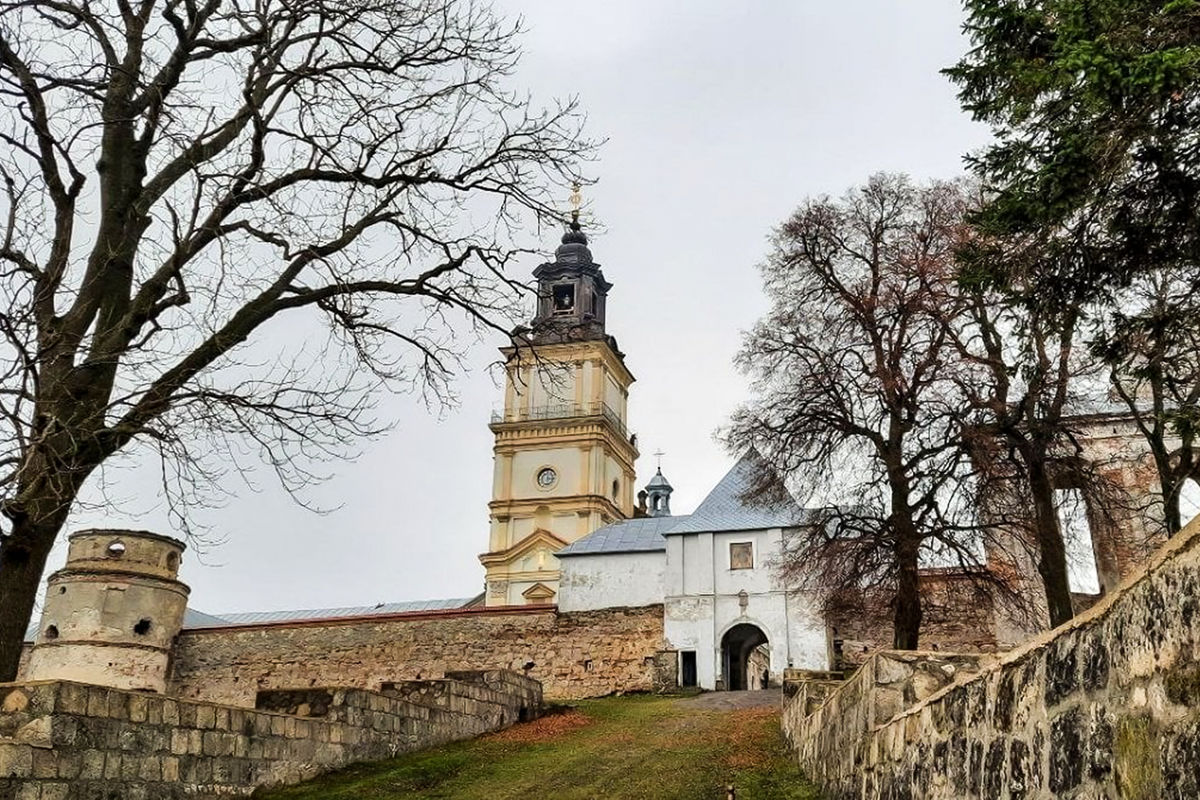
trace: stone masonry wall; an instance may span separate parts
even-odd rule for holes
[[[462,681],[442,681],[438,691],[441,701],[428,703],[353,689],[296,690],[289,699],[278,693],[263,703],[285,708],[301,716],[171,699],[163,696],[61,682],[39,682],[0,685],[0,800],[205,800],[250,796],[256,787],[292,784],[357,761],[374,760],[496,730],[537,712],[541,700],[536,683],[521,676],[490,673]]]
[[[547,699],[566,699],[654,689],[663,635],[662,605],[581,612],[559,613],[553,608],[480,609],[269,625],[185,630],[178,639],[168,693],[174,696],[252,707],[260,690],[314,686],[352,686],[376,691],[409,680],[438,678],[458,670],[509,669],[542,682]]]
[[[791,698],[785,711],[784,728],[806,772],[823,786],[831,800],[978,798],[1000,800],[1069,799],[1194,800],[1200,791],[1200,519],[1173,538],[1143,570],[1078,618],[1001,657],[972,677],[958,681],[886,720],[864,720],[863,695],[851,681],[831,694],[823,706],[806,716]]]
[[[836,686],[822,673],[807,674],[797,671],[799,678],[785,677],[783,723],[784,731],[802,753],[801,758],[815,774],[827,760],[839,761],[841,753],[852,752],[867,733],[899,712],[930,696],[960,676],[976,674],[987,656],[922,652],[883,651],[875,653],[846,680]],[[812,736],[811,731],[820,731],[820,735]]]

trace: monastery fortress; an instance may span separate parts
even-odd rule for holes
[[[529,327],[516,330],[517,346],[505,348],[507,371],[503,410],[493,415],[494,474],[483,593],[480,597],[298,612],[207,615],[186,607],[188,588],[177,579],[184,544],[168,537],[134,531],[84,531],[71,537],[67,566],[50,577],[40,626],[31,630],[25,678],[73,680],[208,699],[252,702],[254,691],[311,682],[368,687],[465,668],[512,668],[542,681],[551,696],[570,697],[675,685],[708,689],[755,688],[780,680],[785,669],[835,670],[888,643],[890,619],[883,608],[824,617],[814,599],[783,584],[776,567],[789,538],[809,531],[815,516],[789,499],[768,503],[744,498],[762,465],[753,451],[744,455],[690,515],[672,515],[671,486],[660,468],[640,492],[636,488],[637,437],[629,432],[629,389],[635,379],[605,322],[610,285],[575,220],[551,260],[537,267],[538,305]],[[955,595],[963,577],[950,570],[926,570],[928,616],[923,643],[956,651],[988,651],[1013,645],[1030,634],[1028,622],[1009,621],[993,603]],[[1113,587],[1156,543],[1132,518],[1094,525],[1097,570],[1102,592]],[[1128,491],[1145,486],[1145,458],[1121,418],[1099,415],[1089,422],[1091,447]]]
[[[890,642],[887,610],[855,608],[824,616],[813,598],[784,584],[776,567],[789,538],[809,532],[816,518],[787,497],[771,504],[744,498],[762,465],[754,452],[745,453],[691,514],[672,514],[670,484],[660,469],[639,492],[636,486],[637,437],[629,432],[629,389],[635,378],[605,322],[610,288],[576,217],[550,260],[535,269],[539,301],[530,325],[515,332],[516,345],[502,350],[508,362],[503,411],[493,414],[494,472],[483,594],[473,598],[312,611],[211,616],[187,607],[188,588],[178,578],[184,544],[168,537],[133,531],[83,531],[71,537],[67,565],[50,577],[41,623],[30,631],[24,677],[34,680],[70,680],[252,706],[258,691],[307,685],[361,686],[365,690],[464,669],[510,669],[542,682],[549,697],[573,697],[677,686],[716,689],[755,688],[780,682],[785,670],[840,670]],[[955,570],[926,570],[925,646],[965,652],[993,651],[1015,645],[1038,627],[977,593],[961,593],[966,578]],[[1084,421],[1089,451],[1132,496],[1145,499],[1149,465],[1126,421],[1101,414]],[[1092,520],[1101,595],[1144,559],[1156,543],[1132,512],[1127,519]],[[1035,596],[1039,588],[1032,564],[988,564],[1014,573]]]
[[[1200,702],[1195,603],[1200,523],[1194,523],[1151,559],[1162,537],[1146,527],[1155,498],[1152,464],[1128,419],[1101,411],[1074,420],[1082,455],[1129,499],[1118,513],[1087,514],[1098,592],[1076,595],[1079,618],[1049,634],[1038,572],[1029,558],[987,552],[984,564],[1034,605],[1019,612],[956,569],[923,569],[923,653],[892,652],[889,610],[855,602],[830,610],[783,580],[778,565],[792,538],[811,534],[821,517],[782,492],[771,502],[747,499],[767,468],[755,452],[745,452],[691,514],[673,513],[671,485],[660,468],[639,491],[634,480],[638,440],[629,431],[629,388],[635,379],[605,322],[609,285],[575,220],[551,260],[537,267],[538,307],[529,326],[513,332],[503,410],[492,417],[495,463],[483,591],[478,597],[311,611],[209,615],[188,607],[188,587],[179,579],[185,545],[172,537],[132,530],[83,530],[70,536],[66,566],[49,577],[41,621],[29,631],[20,683],[0,685],[0,797],[212,798],[249,795],[256,786],[296,782],[329,769],[477,735],[536,715],[544,700],[693,687],[716,690],[785,685],[783,727],[804,769],[838,798],[1079,797],[1086,787],[1110,786],[1114,764],[1160,763],[1139,797],[1197,797],[1200,775],[1170,779],[1191,794],[1161,794],[1174,764],[1194,763],[1200,740],[1186,708]]]

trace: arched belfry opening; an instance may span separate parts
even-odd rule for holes
[[[765,688],[769,680],[770,662],[768,637],[759,627],[750,623],[739,623],[730,628],[722,637],[721,644],[722,671],[725,679],[724,683],[727,690],[740,690]]]

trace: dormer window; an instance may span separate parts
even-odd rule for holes
[[[552,296],[552,310],[554,316],[565,316],[572,315],[575,311],[575,283],[569,283],[567,284],[560,284],[553,287]]]

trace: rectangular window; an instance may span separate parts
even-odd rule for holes
[[[749,542],[743,543],[730,543],[730,570],[745,569],[753,569],[754,565],[753,550],[753,544]]]

